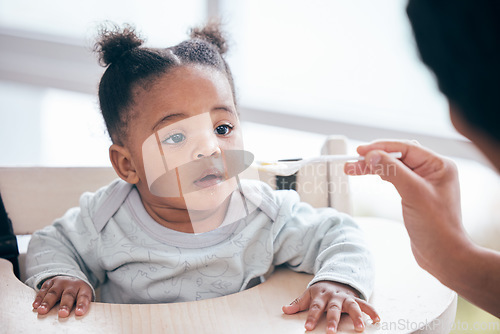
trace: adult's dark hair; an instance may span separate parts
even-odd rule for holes
[[[410,0],[407,7],[407,11],[422,61],[435,73],[440,89],[452,103],[456,105],[465,119],[476,128],[485,131],[495,140],[500,141],[500,131],[497,127],[500,123],[500,100],[498,96],[500,88],[500,1],[496,0]]]
[[[175,67],[191,64],[198,64],[208,66],[218,70],[225,74],[229,82],[236,102],[233,78],[229,68],[223,56],[227,50],[227,43],[222,33],[218,23],[210,23],[203,27],[192,29],[190,39],[172,47],[164,48],[151,48],[143,47],[144,40],[140,38],[133,27],[129,25],[121,27],[114,25],[110,28],[103,27],[100,32],[100,36],[95,46],[95,50],[99,55],[100,65],[107,67],[101,79],[99,86],[99,103],[108,131],[113,143],[122,144],[129,122],[132,117],[130,108],[134,102],[132,92],[136,84],[145,86],[170,70]]]

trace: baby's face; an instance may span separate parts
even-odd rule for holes
[[[142,196],[151,196],[159,198],[168,205],[179,206],[186,205],[187,209],[196,210],[212,209],[226,200],[236,187],[235,176],[245,168],[244,163],[248,161],[248,156],[244,156],[241,130],[230,85],[226,77],[221,73],[206,67],[196,66],[184,66],[174,69],[157,79],[148,87],[135,89],[133,117],[130,121],[127,144],[133,157],[140,180],[137,186]]]

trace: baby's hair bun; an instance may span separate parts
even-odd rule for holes
[[[204,40],[215,46],[219,50],[220,54],[225,54],[228,49],[226,38],[221,30],[221,26],[219,22],[211,22],[206,25],[200,28],[195,28],[191,29],[190,34],[191,39],[199,39]]]
[[[99,37],[94,49],[99,55],[99,61],[103,66],[107,66],[115,62],[123,56],[126,52],[138,47],[144,43],[144,40],[137,35],[134,27],[126,23],[121,29],[118,25],[112,25],[112,27],[102,26],[99,33]]]

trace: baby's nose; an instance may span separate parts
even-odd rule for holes
[[[195,157],[199,159],[204,157],[215,156],[221,154],[221,150],[219,144],[219,142],[215,134],[210,134],[212,135],[207,135],[200,139],[194,153]]]

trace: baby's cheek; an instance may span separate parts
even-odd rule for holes
[[[179,181],[175,169],[164,173],[155,180],[149,184],[149,189],[152,194],[159,197],[180,197],[181,194],[179,188]]]
[[[242,150],[244,148],[244,144],[242,132],[240,131],[235,131],[234,133],[233,131],[233,136],[231,136],[230,140],[229,145],[231,145],[231,149],[238,149]]]

